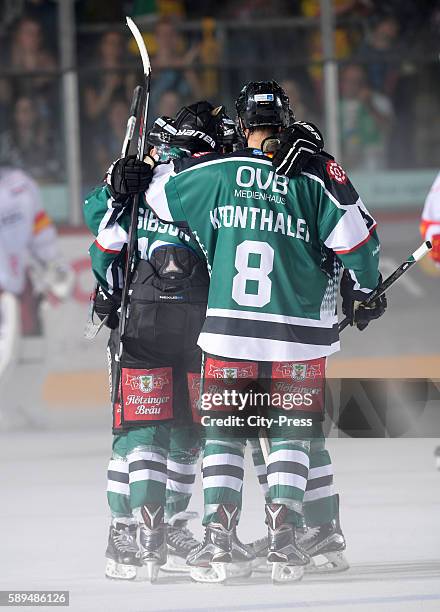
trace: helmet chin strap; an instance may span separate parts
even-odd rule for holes
[[[238,132],[239,134],[242,138],[246,139],[246,136],[244,130],[246,129],[241,118],[242,117],[238,117]]]

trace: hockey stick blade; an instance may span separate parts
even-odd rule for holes
[[[410,268],[424,257],[432,249],[432,245],[430,241],[426,241],[411,255],[386,279],[378,286],[362,304],[363,305],[368,305],[382,295]],[[345,317],[339,324],[339,334],[348,326],[350,325],[350,321],[348,317]]]
[[[88,340],[93,340],[97,336],[100,331],[106,324],[109,317],[108,314],[99,324],[95,324],[92,320],[88,320],[85,327],[84,332],[84,338]]]
[[[127,15],[126,20],[127,25],[131,31],[136,42],[140,53],[143,66],[143,71],[145,76],[149,76],[151,72],[151,65],[149,57],[146,46],[141,33],[138,28],[134,21]]]

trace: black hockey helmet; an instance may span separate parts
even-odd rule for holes
[[[291,110],[288,97],[282,88],[275,80],[270,81],[252,81],[243,87],[236,101],[236,108],[238,119],[239,128],[242,132],[244,128],[249,129],[261,127],[286,127],[291,123],[293,111]]]
[[[151,147],[158,146],[164,144],[172,144],[172,139],[177,132],[174,121],[172,118],[165,116],[161,116],[156,119],[151,127],[148,131],[146,137],[147,144]]]
[[[191,154],[189,150],[176,145],[175,140],[177,132],[175,125],[175,120],[166,116],[161,116],[156,119],[148,132],[146,137],[149,154],[153,147],[156,149],[159,161],[165,162],[171,159],[177,159]]]
[[[217,116],[218,120],[217,136],[218,144],[218,149],[224,154],[233,152],[239,140],[236,124],[234,120],[229,117],[226,111],[226,108],[222,106],[220,111]]]
[[[203,152],[213,152],[218,150],[218,134],[219,114],[223,107],[214,107],[209,101],[199,101],[195,103],[181,108],[177,114],[175,120],[176,134],[173,140],[174,145],[187,149],[192,153]]]

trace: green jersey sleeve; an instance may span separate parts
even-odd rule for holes
[[[379,272],[378,268],[380,245],[376,229],[377,224],[366,208],[342,167],[333,160],[328,160],[325,166],[321,163],[320,172],[311,172],[307,174],[320,185],[320,192],[318,216],[318,226],[319,236],[323,244],[334,253],[344,268],[348,269],[355,283],[355,288],[361,300],[375,288],[379,279]]]

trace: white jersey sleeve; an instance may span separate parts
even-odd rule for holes
[[[24,290],[26,269],[32,259],[36,259],[39,263],[47,264],[58,256],[56,229],[43,207],[39,189],[34,180],[21,170],[8,168],[0,170],[0,255],[2,262],[0,269],[0,288],[18,295]]]
[[[440,172],[436,178],[431,188],[425,201],[420,227],[422,236],[424,240],[428,240],[432,242],[431,258],[438,264],[440,263]]]

